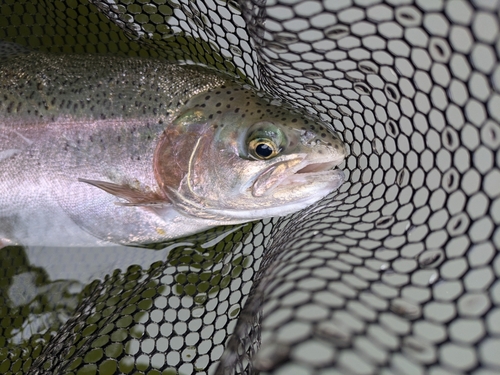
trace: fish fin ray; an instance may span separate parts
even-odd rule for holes
[[[94,186],[110,194],[123,199],[128,202],[118,202],[115,204],[126,207],[161,207],[170,206],[171,204],[167,198],[156,192],[152,191],[144,191],[126,184],[121,185],[110,182],[78,178],[78,181]]]

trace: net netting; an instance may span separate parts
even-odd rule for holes
[[[170,244],[162,250],[126,249],[9,248],[0,250],[0,373],[5,374],[325,374],[498,374],[500,370],[500,71],[499,5],[497,1],[325,0],[229,0],[93,0],[1,0],[0,5],[0,39],[51,52],[139,55],[204,64],[231,74],[333,124],[348,146],[348,157],[342,166],[348,178],[340,190],[309,209],[292,216],[214,231]]]

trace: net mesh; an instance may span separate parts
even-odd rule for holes
[[[289,217],[218,230],[172,243],[162,250],[124,249],[7,248],[0,251],[0,373],[11,374],[297,374],[498,374],[500,370],[500,122],[499,7],[497,1],[258,0],[224,1],[153,0],[55,1],[0,0],[0,39],[47,51],[69,53],[107,53],[156,57],[202,64],[232,74],[333,124],[350,150],[342,167],[348,179],[339,190],[314,206]]]

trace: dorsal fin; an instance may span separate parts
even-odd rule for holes
[[[78,181],[86,183],[96,187],[110,194],[120,198],[125,199],[129,203],[123,203],[117,202],[116,205],[131,206],[163,206],[170,205],[169,199],[154,191],[144,191],[133,187],[127,184],[122,185],[104,181],[91,180],[79,178]]]

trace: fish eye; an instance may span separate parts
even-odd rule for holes
[[[287,139],[285,134],[281,128],[273,123],[265,121],[261,121],[252,125],[246,134],[246,156],[252,159],[263,160],[267,160],[275,157],[280,154],[287,144]]]
[[[268,139],[254,139],[249,142],[248,147],[250,154],[256,158],[263,160],[266,160],[274,157],[281,151],[273,141]]]

